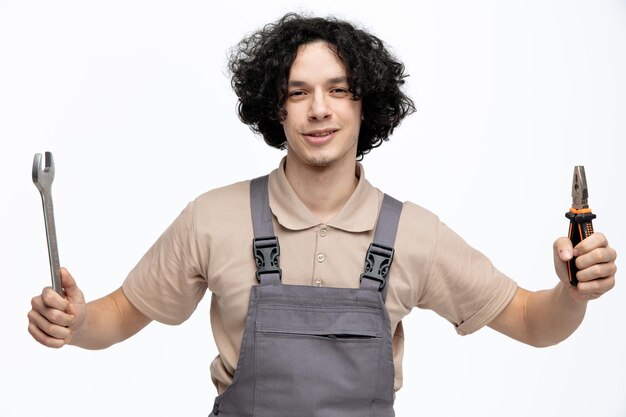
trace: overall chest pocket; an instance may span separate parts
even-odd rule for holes
[[[329,417],[340,416],[353,417],[367,415],[377,382],[381,352],[382,310],[368,307],[316,306],[280,305],[259,305],[255,334],[255,417],[280,417],[311,416]]]

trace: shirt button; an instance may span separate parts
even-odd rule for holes
[[[323,254],[318,254],[317,257],[317,261],[321,263],[324,262],[325,258],[325,255]]]
[[[314,281],[314,286],[317,287],[322,287],[322,280],[320,279],[316,279],[315,283]]]
[[[321,237],[323,237],[327,236],[327,229],[323,228],[324,229],[321,229],[319,233]]]

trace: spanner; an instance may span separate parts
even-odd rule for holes
[[[51,189],[55,174],[55,167],[53,157],[51,152],[45,152],[45,167],[42,163],[42,154],[38,153],[34,156],[32,172],[32,178],[34,183],[40,192],[42,200],[46,233],[53,291],[64,297],[61,281],[59,257],[53,207]]]

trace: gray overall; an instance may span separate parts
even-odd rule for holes
[[[361,276],[360,289],[332,288],[282,284],[279,263],[280,248],[273,229],[266,176],[251,181],[251,203],[254,233],[253,250],[257,266],[256,276],[260,284],[251,288],[247,318],[238,363],[232,384],[215,400],[212,417],[393,417],[394,384],[394,369],[390,320],[384,304],[387,277],[393,256],[393,249],[402,203],[386,195],[380,211],[374,239],[367,252],[365,272]]]

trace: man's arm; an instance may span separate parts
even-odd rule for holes
[[[554,242],[554,257],[555,269],[560,281],[553,289],[536,292],[532,292],[519,288],[509,304],[488,326],[515,339],[534,346],[543,347],[556,344],[564,340],[573,333],[583,320],[588,301],[599,297],[615,286],[615,274],[617,269],[615,264],[616,252],[609,245],[604,235],[596,232],[573,248],[570,239],[561,238]],[[570,286],[567,271],[567,261],[576,256],[576,265],[579,269],[577,276],[579,283],[577,287]]]
[[[46,346],[57,348],[70,344],[89,349],[102,349],[124,340],[133,335],[146,326],[151,320],[137,309],[126,297],[121,288],[102,298],[86,304],[82,292],[77,286],[75,281],[66,269],[61,269],[62,284],[66,295],[65,299],[49,288],[45,288],[41,295],[34,297],[31,302],[32,308],[28,314],[29,322],[29,331],[35,340]]]

